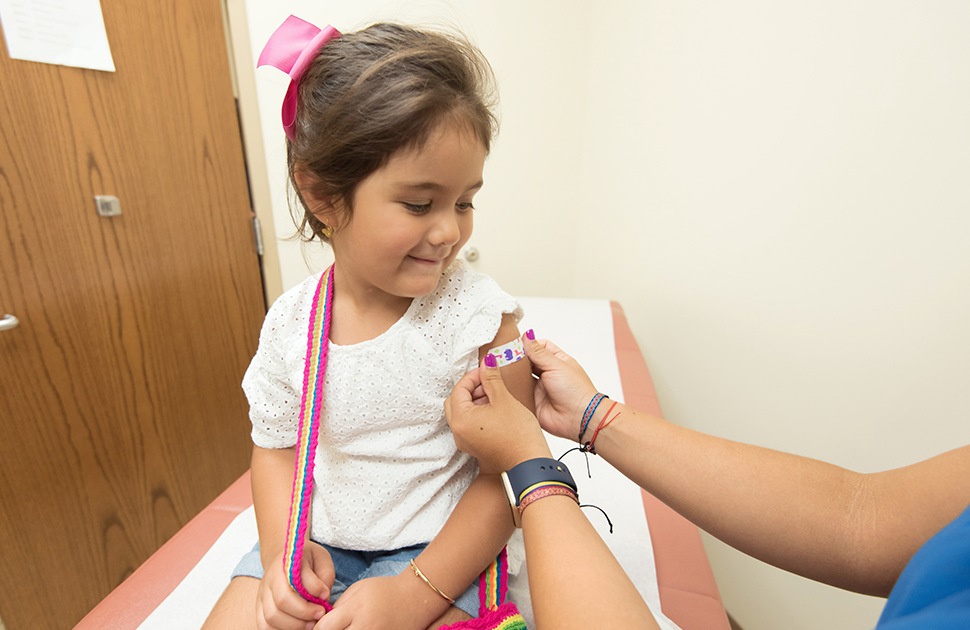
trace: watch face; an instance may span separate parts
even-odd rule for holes
[[[512,514],[512,519],[515,527],[520,528],[521,526],[521,520],[518,508],[518,502],[507,473],[503,472],[501,476],[506,494]]]

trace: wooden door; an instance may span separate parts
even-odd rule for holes
[[[68,629],[247,467],[251,450],[246,404],[239,382],[255,349],[264,308],[259,266],[252,240],[246,177],[232,88],[220,0],[100,0],[117,73],[109,73],[11,60],[0,43],[0,312],[18,316],[20,326],[0,332],[0,614],[9,630]],[[123,214],[106,219],[95,212],[94,195],[116,195]]]

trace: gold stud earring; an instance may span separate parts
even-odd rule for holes
[[[328,239],[333,235],[334,231],[334,227],[324,225],[321,232],[324,237]]]

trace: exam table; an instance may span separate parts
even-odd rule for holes
[[[593,479],[587,480],[581,456],[572,453],[565,461],[570,465],[585,500],[607,508],[617,531],[611,535],[603,532],[596,513],[588,515],[636,583],[648,604],[658,596],[662,615],[682,630],[729,630],[729,624],[698,529],[658,500],[621,477],[599,458],[591,457]],[[146,630],[150,628],[198,628],[204,610],[191,617],[184,612],[193,606],[211,607],[229,579],[223,567],[233,565],[238,558],[237,551],[221,551],[230,531],[244,530],[240,545],[251,545],[254,532],[248,471],[175,535],[83,619],[75,630]],[[617,388],[628,405],[658,416],[661,412],[651,376],[619,304],[600,300],[567,300],[540,298],[523,298],[526,315],[519,329],[535,328],[537,337],[551,339],[582,363],[600,389],[618,399]],[[204,562],[221,561],[214,574],[200,573]],[[210,594],[191,583],[208,585]],[[635,513],[624,524],[624,511]],[[584,483],[600,483],[587,491]],[[602,383],[613,383],[614,391]]]

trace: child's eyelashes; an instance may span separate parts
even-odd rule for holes
[[[403,205],[411,212],[415,214],[424,214],[428,212],[431,208],[431,203],[429,202],[422,204],[417,204],[413,203],[403,202]]]
[[[402,205],[410,212],[417,215],[424,214],[430,211],[432,206],[432,202],[420,203],[402,202]],[[470,211],[475,209],[472,202],[459,202],[455,204],[456,211],[463,213]]]

